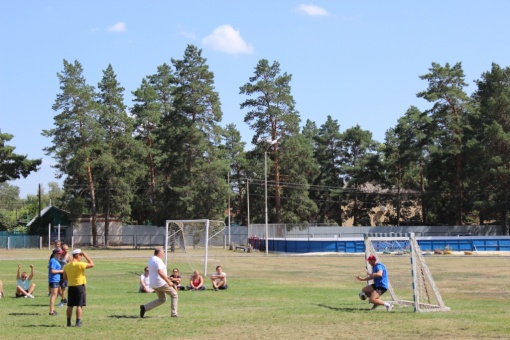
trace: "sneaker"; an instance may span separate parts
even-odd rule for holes
[[[67,304],[68,303],[67,299],[63,299],[62,302],[62,303]]]
[[[171,315],[171,317],[179,318],[178,317],[180,316],[178,315]]]
[[[391,304],[388,304],[386,307],[387,312],[391,312],[393,307]]]
[[[62,301],[56,306],[61,307],[63,307],[65,305],[63,301]]]
[[[144,318],[144,315],[146,311],[144,305],[140,305],[140,318]]]
[[[27,294],[27,297],[30,298],[34,299],[35,297],[31,294]]]
[[[59,314],[55,311],[51,313],[48,314],[51,316],[56,316]]]
[[[78,321],[77,321],[75,325],[75,327],[80,327],[84,324],[80,321],[82,320]]]

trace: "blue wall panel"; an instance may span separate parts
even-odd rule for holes
[[[340,239],[326,239],[272,239],[268,240],[269,248],[270,251],[294,253],[327,252],[361,253],[365,251],[363,239]],[[443,250],[447,247],[453,251],[510,251],[510,237],[499,237],[432,237],[418,238],[418,243],[423,251]]]

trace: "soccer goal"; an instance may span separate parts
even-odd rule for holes
[[[204,264],[203,276],[207,276],[207,264],[209,257],[209,250],[215,248],[226,248],[226,242],[224,233],[226,227],[224,222],[206,219],[198,220],[166,220],[165,227],[166,227],[165,236],[165,264],[168,264],[168,253],[182,252],[188,254],[203,254]]]
[[[392,297],[390,303],[402,306],[413,306],[415,312],[423,312],[450,311],[449,307],[445,306],[438,288],[434,281],[418,243],[415,238],[414,233],[404,234],[395,234],[365,234],[364,238],[365,246],[365,259],[370,255],[376,256],[377,260],[384,264],[387,270],[390,284],[387,293]],[[371,272],[371,266],[367,263],[367,271]]]

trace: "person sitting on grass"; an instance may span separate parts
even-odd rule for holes
[[[190,283],[187,287],[188,290],[192,290],[194,291],[201,290],[205,290],[206,287],[205,286],[203,283],[203,277],[200,275],[198,270],[194,270],[193,274],[190,279]]]
[[[213,287],[213,290],[217,291],[218,290],[224,290],[228,288],[227,282],[226,273],[222,271],[222,267],[217,265],[216,269],[216,273],[211,276],[212,283]]]
[[[15,292],[16,297],[33,298],[35,297],[32,294],[35,288],[35,284],[30,282],[33,278],[34,274],[34,266],[30,264],[31,272],[30,276],[25,272],[21,272],[21,266],[22,265],[18,264],[17,277],[16,276],[17,281],[16,294]]]
[[[171,275],[168,277],[177,289],[178,290],[183,290],[186,288],[180,284],[182,279],[180,275],[179,270],[178,268],[174,268]]]
[[[5,294],[3,288],[3,284],[1,280],[0,281],[0,298],[5,297]]]
[[[155,292],[154,289],[151,288],[150,283],[150,279],[148,266],[144,268],[144,272],[145,273],[141,274],[139,282],[139,293],[151,293]]]

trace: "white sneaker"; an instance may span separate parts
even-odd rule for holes
[[[34,299],[33,298],[35,297],[33,295],[29,294],[27,294],[26,297]]]
[[[387,312],[391,312],[393,307],[391,304],[388,304],[386,307]]]

